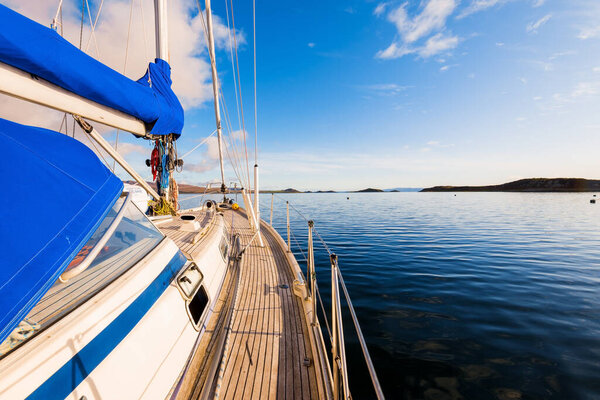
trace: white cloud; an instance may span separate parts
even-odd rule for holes
[[[388,15],[388,20],[396,25],[397,30],[402,37],[405,43],[412,43],[427,35],[435,30],[440,30],[444,28],[447,18],[452,14],[457,4],[457,0],[429,0],[420,14],[411,19],[407,14],[406,9],[406,3],[391,11]]]
[[[377,16],[381,16],[385,11],[387,7],[390,4],[387,2],[383,2],[379,4],[378,4],[375,9],[374,8],[373,14]]]
[[[385,96],[391,96],[396,95],[404,91],[410,87],[406,86],[403,86],[393,83],[387,83],[383,84],[379,84],[363,85],[358,88],[364,89],[378,95]]]
[[[307,45],[309,46],[307,47],[313,48],[315,47],[315,43],[311,42],[310,41]]]
[[[431,140],[426,143],[426,147],[427,151],[431,150],[431,148],[438,148],[436,149],[449,148],[454,147],[454,144],[451,144],[443,143],[439,141],[435,140]]]
[[[125,156],[129,154],[135,153],[140,154],[149,154],[150,151],[148,147],[137,144],[130,143],[126,142],[122,142],[118,144],[117,149],[121,156]]]
[[[473,0],[458,16],[457,18],[463,18],[470,15],[487,9],[492,7],[506,3],[506,2],[510,0]]]
[[[594,67],[593,70],[594,73],[600,73],[600,67]]]
[[[205,41],[200,15],[193,12],[197,6],[193,0],[171,0],[169,6],[169,40],[170,46],[169,61],[172,67],[173,89],[186,109],[195,107],[212,98],[210,66],[207,62]],[[88,54],[98,59],[108,66],[120,72],[124,70],[130,9],[130,0],[112,0],[104,4],[95,30],[98,47],[98,52],[91,36],[91,30],[87,18],[83,33],[83,48],[89,42]],[[143,7],[143,17],[137,3],[133,10],[127,61],[125,75],[132,79],[137,80],[144,74],[149,62],[154,60],[154,11],[150,2]],[[26,103],[15,109],[15,100],[2,97],[0,101],[0,113],[4,116],[8,115],[18,122],[37,125],[57,130],[63,114]],[[54,0],[31,1],[9,0],[4,2],[10,8],[46,26],[50,24],[56,12],[58,2]],[[63,24],[62,28],[65,39],[78,46],[80,29],[80,12],[81,2],[76,0],[63,0]],[[216,14],[214,20],[215,39],[218,47],[228,46],[229,34],[227,27]],[[238,44],[245,44],[245,38],[243,32],[237,32]],[[98,9],[93,8],[91,12],[93,20]]]
[[[576,86],[571,92],[570,97],[574,99],[585,96],[593,96],[599,94],[600,90],[600,82],[579,82]]]
[[[530,23],[526,26],[526,30],[528,33],[532,33],[536,34],[538,33],[538,29],[544,25],[552,18],[552,14],[548,14],[536,21]]]
[[[232,140],[239,141],[241,142],[242,141],[248,137],[247,131],[241,130],[242,129],[231,132],[230,136]]]
[[[456,18],[461,19],[468,16],[488,9],[496,6],[500,7],[510,2],[516,1],[518,0],[472,0],[459,14]],[[540,7],[545,4],[545,0],[531,0],[531,6],[535,8]]]
[[[543,102],[539,105],[542,110],[548,112],[563,108],[570,104],[579,104],[600,96],[600,81],[584,81],[576,84],[570,91],[554,93],[547,101]]]
[[[599,36],[600,36],[600,25],[597,26],[581,29],[579,34],[577,36],[578,39],[585,40],[595,38]]]
[[[418,54],[422,57],[426,58],[440,53],[446,51],[453,49],[457,46],[459,42],[459,38],[456,36],[444,36],[441,32],[429,38],[426,42],[425,45],[418,50]]]
[[[447,19],[454,11],[458,3],[457,0],[428,0],[422,10],[416,15],[412,17],[408,15],[406,3],[390,10],[387,16],[387,20],[395,25],[399,36],[385,49],[377,52],[376,58],[389,59],[399,58],[409,54],[417,54],[422,57],[426,58],[456,47],[460,39],[456,36],[444,34]],[[426,41],[420,45],[415,43],[422,40]],[[378,11],[383,12],[384,7]]]
[[[400,44],[393,42],[389,47],[384,50],[377,52],[376,57],[383,59],[391,59],[400,58],[406,55],[411,54],[416,52],[416,50],[412,49],[405,45]]]
[[[202,173],[210,171],[218,167],[218,163],[214,160],[204,158],[200,162],[196,163],[185,163],[183,169],[185,171],[189,172]]]
[[[502,42],[501,42],[497,42],[496,45],[498,47],[502,47],[506,44]]]

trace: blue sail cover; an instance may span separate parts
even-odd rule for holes
[[[0,61],[44,79],[71,92],[140,119],[152,127],[151,133],[159,135],[174,134],[178,138],[182,132],[184,116],[183,108],[171,88],[170,67],[166,61],[159,59],[150,64],[145,76],[136,82],[115,71],[86,54],[61,37],[57,32],[27,18],[0,4]]]
[[[0,344],[5,339],[55,282],[97,228],[121,194],[123,187],[122,181],[108,170],[90,149],[73,138],[45,129],[21,125],[0,118],[0,141],[2,145],[2,155],[0,159],[0,172],[3,178],[3,194],[0,198],[2,220],[0,227]]]

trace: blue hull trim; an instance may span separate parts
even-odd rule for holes
[[[163,270],[147,288],[113,321],[89,343],[32,393],[26,399],[64,399],[114,350],[151,308],[162,294],[187,260],[179,250]]]

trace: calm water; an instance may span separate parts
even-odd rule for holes
[[[353,193],[349,194],[288,194],[275,196],[273,225],[285,237],[285,199],[314,221],[316,228],[332,250],[336,252],[387,398],[426,399],[530,399],[534,398],[577,399],[600,398],[600,232],[598,221],[600,205],[589,204],[590,194],[445,193]],[[374,397],[356,338],[350,334],[346,341],[350,362],[351,391],[355,399]],[[330,275],[328,256],[321,245],[316,246],[318,279],[323,293],[329,295]],[[293,233],[302,250],[306,250],[306,223],[292,208],[291,213]],[[263,194],[261,203],[263,220],[269,220],[270,195]],[[306,267],[296,242],[291,239],[301,266]],[[352,321],[345,318],[345,327],[352,332]]]

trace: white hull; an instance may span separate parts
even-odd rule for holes
[[[0,360],[0,398],[17,399],[28,397],[48,399],[52,398],[97,399],[165,398],[175,385],[192,351],[198,336],[202,334],[210,316],[227,268],[227,261],[221,254],[219,246],[224,230],[223,217],[216,215],[217,220],[205,239],[201,251],[195,254],[194,260],[204,276],[203,285],[208,293],[209,304],[203,312],[197,331],[191,320],[187,304],[177,283],[177,275],[190,265],[173,242],[166,238],[144,258],[95,296]]]

